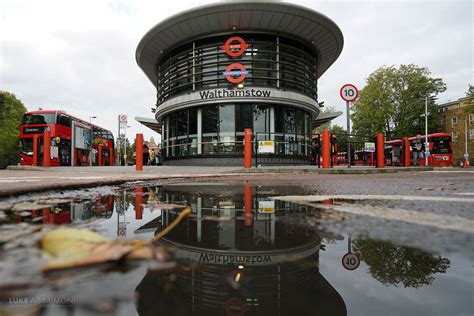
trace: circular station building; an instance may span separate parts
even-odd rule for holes
[[[228,2],[202,6],[175,15],[154,26],[141,40],[136,51],[136,59],[139,66],[157,89],[156,107],[152,108],[156,119],[135,118],[161,134],[161,155],[165,164],[184,165],[242,165],[244,129],[251,128],[255,142],[254,151],[262,157],[271,158],[273,162],[283,164],[308,163],[311,150],[312,128],[341,115],[320,116],[320,104],[318,100],[318,79],[335,61],[341,53],[343,45],[343,35],[338,26],[328,17],[307,8],[287,3]],[[257,147],[258,141],[266,141],[261,149]]]

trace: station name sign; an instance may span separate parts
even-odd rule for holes
[[[262,97],[267,98],[271,96],[271,91],[267,90],[255,89],[237,90],[219,89],[217,90],[207,90],[199,92],[201,99],[227,98],[240,97]]]

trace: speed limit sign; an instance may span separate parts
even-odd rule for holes
[[[340,94],[341,98],[347,102],[351,102],[355,100],[358,96],[358,90],[354,85],[350,84],[344,84],[340,90]]]
[[[358,268],[360,264],[360,260],[359,256],[355,253],[349,252],[344,255],[342,259],[342,263],[344,268],[351,271],[356,269]]]

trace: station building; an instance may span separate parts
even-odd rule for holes
[[[180,13],[161,22],[146,33],[137,47],[136,58],[138,64],[157,90],[156,106],[151,110],[155,113],[155,119],[135,118],[140,122],[161,134],[161,153],[165,164],[209,165],[242,165],[244,128],[252,128],[254,140],[271,140],[274,144],[273,158],[280,159],[282,163],[308,163],[313,128],[340,115],[321,116],[318,98],[318,79],[335,61],[341,53],[343,45],[343,35],[338,26],[328,17],[307,8],[286,3],[271,3],[233,2],[214,4],[196,8]]]

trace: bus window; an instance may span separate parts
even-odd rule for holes
[[[71,127],[71,119],[68,117],[64,115],[59,115],[58,118],[58,124],[63,125],[61,126]]]
[[[33,138],[22,138],[20,144],[20,151],[25,154],[28,155],[33,155]]]
[[[430,139],[430,142],[433,142],[433,145],[432,154],[450,154],[451,152],[450,141],[452,140],[448,137],[438,137]]]
[[[25,114],[22,119],[21,125],[22,124],[55,124],[56,122],[56,114]]]

